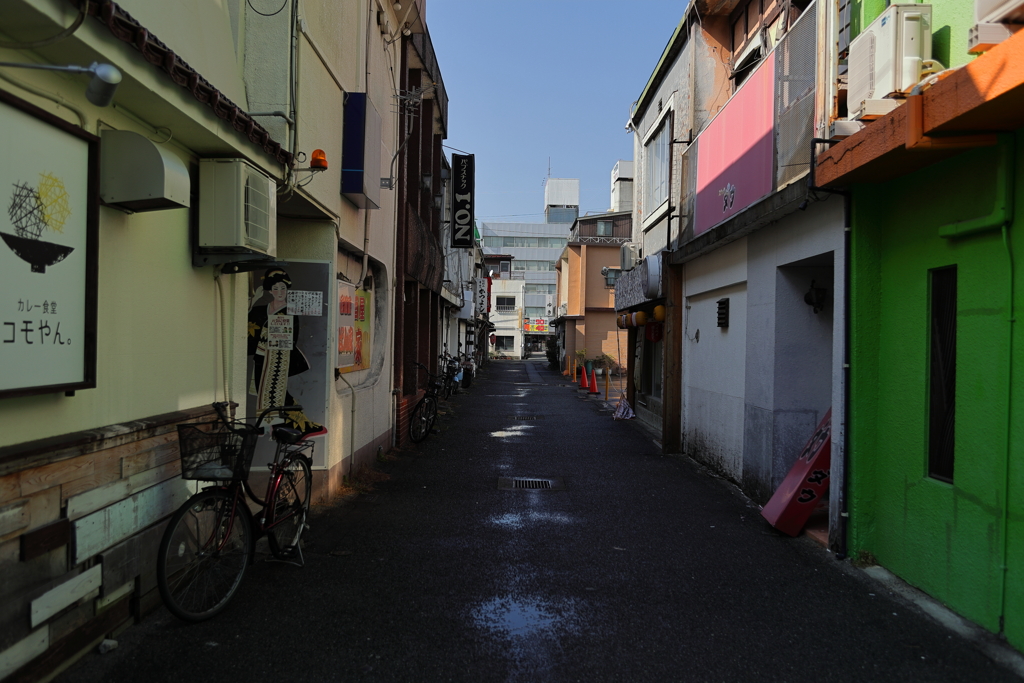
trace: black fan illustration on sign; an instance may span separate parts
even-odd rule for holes
[[[71,213],[68,194],[61,179],[45,172],[40,177],[38,189],[26,183],[15,183],[8,210],[9,218],[15,229],[15,234],[0,232],[0,237],[17,256],[30,264],[32,272],[44,273],[46,268],[60,262],[72,252],[74,248],[40,239],[45,228],[61,234],[65,222]]]

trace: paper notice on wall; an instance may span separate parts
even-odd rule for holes
[[[292,290],[288,292],[287,307],[287,315],[318,316],[323,315],[323,293],[319,291],[308,291]]]
[[[294,328],[292,315],[275,314],[268,316],[268,328],[267,346],[269,349],[282,350],[291,350],[293,347],[293,332]]]

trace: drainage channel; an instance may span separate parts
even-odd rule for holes
[[[564,479],[560,477],[548,478],[508,477],[498,477],[498,490],[565,490]]]

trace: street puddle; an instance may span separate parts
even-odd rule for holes
[[[495,438],[504,439],[525,435],[526,431],[535,427],[532,425],[515,425],[499,431],[491,432],[490,435]]]
[[[530,511],[525,513],[508,513],[491,519],[490,523],[497,526],[513,530],[519,530],[530,524],[552,523],[559,524],[571,524],[575,522],[570,516],[559,513],[550,513]]]
[[[475,608],[472,617],[478,627],[520,642],[517,647],[522,648],[526,642],[538,636],[545,639],[553,638],[559,635],[576,632],[575,617],[575,607],[572,600],[556,609],[554,605],[544,604],[539,600],[495,598]]]

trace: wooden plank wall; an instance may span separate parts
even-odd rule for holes
[[[94,641],[126,626],[160,604],[155,581],[155,556],[167,517],[195,490],[195,483],[181,481],[176,429],[177,423],[211,420],[208,409],[195,409],[166,419],[112,426],[83,446],[79,434],[74,446],[31,455],[26,468],[18,472],[7,457],[0,481],[0,624],[0,679],[35,680],[56,670]]]

